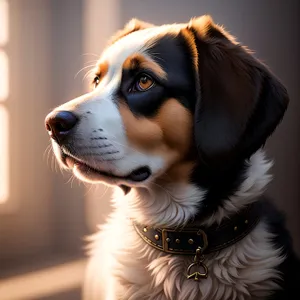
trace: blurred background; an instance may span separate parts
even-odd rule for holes
[[[149,1],[131,0],[0,0],[0,300],[73,300],[80,299],[81,286],[85,264],[84,237],[96,231],[97,225],[103,222],[110,210],[109,201],[112,192],[103,186],[92,187],[81,184],[69,174],[61,174],[56,168],[48,151],[49,139],[44,127],[44,117],[54,107],[88,91],[88,80],[84,80],[84,76],[97,59],[109,37],[133,16],[153,23],[186,22],[192,17],[210,13],[218,24],[222,24],[244,44],[255,50],[255,55],[269,65],[287,87],[292,101],[283,122],[267,144],[268,155],[275,160],[274,179],[267,192],[287,214],[288,226],[293,234],[296,250],[300,255],[300,200],[300,157],[300,87],[299,83],[300,49],[300,2],[296,0],[275,1],[245,0],[153,0]]]

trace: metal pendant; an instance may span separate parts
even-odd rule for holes
[[[187,279],[195,278],[194,279],[195,281],[199,281],[200,279],[205,278],[205,280],[208,276],[208,270],[207,266],[203,263],[204,257],[202,254],[202,252],[201,247],[198,247],[196,251],[196,254],[194,258],[194,262],[191,264],[189,266],[187,270]],[[196,271],[192,273],[192,269],[193,267],[197,267]]]
[[[208,276],[208,269],[206,265],[201,262],[194,262],[188,267],[187,272],[187,278],[189,279],[194,278],[195,281],[199,281],[199,279],[204,278],[206,279]],[[191,270],[194,266],[198,266],[198,271],[191,273],[192,270]]]

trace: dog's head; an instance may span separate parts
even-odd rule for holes
[[[223,170],[237,162],[247,158],[262,146],[281,120],[288,104],[288,97],[285,89],[269,70],[240,45],[222,28],[216,25],[208,15],[191,20],[188,24],[179,24],[156,26],[137,20],[133,20],[111,40],[101,57],[96,67],[92,91],[57,108],[46,117],[46,125],[53,142],[54,151],[59,161],[66,167],[72,169],[75,175],[81,179],[90,182],[104,182],[109,184],[130,186],[144,186],[153,181],[161,179],[176,181],[190,180],[193,170],[198,168],[208,170]]]

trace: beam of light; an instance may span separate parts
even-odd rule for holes
[[[9,196],[9,169],[8,165],[9,157],[8,144],[9,140],[8,138],[9,122],[9,118],[7,110],[4,106],[0,105],[0,204],[6,202]]]
[[[8,29],[9,23],[8,14],[9,16],[8,9],[8,2],[5,0],[0,0],[0,46],[3,46],[7,44],[8,40]]]
[[[85,259],[76,261],[28,273],[1,280],[0,281],[0,300],[26,300],[39,299],[64,292],[76,288],[81,287],[84,277],[84,272],[86,264]]]
[[[9,72],[8,59],[7,55],[4,51],[0,50],[0,102],[4,102],[8,97],[9,93]]]
[[[0,104],[0,204],[6,202],[8,198],[9,194],[9,169],[8,160],[9,162],[8,150],[9,138],[8,140],[9,122],[9,118],[7,109],[2,105]],[[9,92],[9,73],[8,58],[6,53],[2,50],[0,50],[0,103],[7,100]],[[9,23],[8,16],[8,1],[4,0],[0,0],[0,47],[5,46],[8,42]]]

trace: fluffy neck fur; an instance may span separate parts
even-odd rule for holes
[[[185,273],[188,266],[192,261],[193,257],[177,255],[168,255],[146,244],[136,233],[128,216],[141,223],[154,226],[168,227],[181,226],[191,221],[201,207],[206,192],[190,184],[162,186],[154,186],[150,189],[142,188],[134,190],[124,197],[122,193],[115,195],[114,202],[116,208],[100,232],[89,238],[91,259],[88,266],[84,294],[86,300],[108,299],[113,300],[119,299],[125,300],[169,300],[173,299],[184,300],[200,299],[205,300],[231,300],[235,299],[244,300],[263,299],[279,287],[276,282],[280,277],[277,267],[284,259],[279,248],[275,249],[272,241],[273,235],[268,230],[264,221],[260,222],[256,228],[241,241],[221,251],[215,252],[206,256],[205,263],[209,269],[209,275],[207,279],[197,282],[185,279]],[[207,225],[218,222],[239,210],[244,206],[256,200],[259,195],[263,192],[271,177],[267,173],[272,164],[265,160],[263,152],[259,151],[250,158],[247,173],[237,192],[226,201],[223,207],[218,209],[215,214],[203,222]]]
[[[144,187],[133,189],[129,194],[125,196],[126,200],[118,194],[114,197],[116,206],[125,209],[127,216],[134,219],[142,224],[159,227],[181,227],[192,221],[197,214],[201,213],[201,203],[206,195],[206,190],[202,189],[191,183],[174,183],[161,186],[154,183],[148,188]],[[267,173],[272,166],[272,162],[267,161],[263,151],[259,150],[246,162],[248,166],[246,171],[245,178],[235,193],[222,202],[222,205],[218,207],[215,213],[203,221],[202,225],[210,226],[214,223],[219,223],[226,218],[240,210],[248,204],[256,200],[258,196],[264,192],[265,188],[271,179],[271,175]]]

